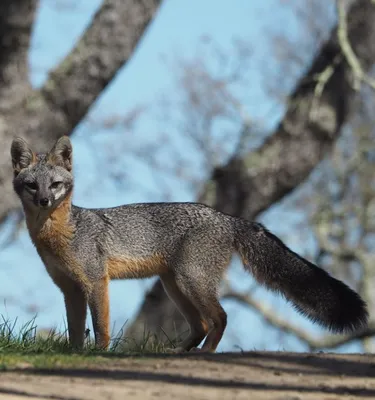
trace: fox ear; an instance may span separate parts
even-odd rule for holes
[[[13,141],[11,147],[11,153],[12,163],[15,176],[23,169],[28,167],[31,163],[35,162],[36,156],[25,141],[21,137],[16,137]]]
[[[55,144],[49,153],[47,159],[51,164],[63,167],[64,168],[69,171],[73,170],[72,169],[72,145],[70,140],[68,136],[62,136]]]

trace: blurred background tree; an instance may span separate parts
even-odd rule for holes
[[[86,115],[90,107],[123,66],[129,61],[151,21],[162,17],[170,2],[163,2],[160,11],[158,1],[105,0],[98,7],[86,29],[69,54],[53,69],[40,87],[32,87],[28,71],[28,54],[38,1],[6,1],[0,5],[0,70],[3,78],[0,87],[0,137],[2,154],[0,160],[0,219],[3,223],[3,249],[17,248],[18,234],[22,226],[22,213],[11,189],[11,173],[8,152],[13,134],[23,135],[35,148],[45,149],[61,134],[74,134],[74,128],[86,119],[88,133],[80,137],[82,146],[92,154],[93,162],[89,165],[82,165],[79,143],[76,154],[77,174],[88,168],[93,169],[95,177],[86,194],[95,197],[103,181],[112,181],[118,194],[142,189],[141,201],[197,200],[231,214],[262,221],[294,248],[358,290],[367,301],[371,312],[375,305],[371,288],[374,283],[374,134],[372,112],[374,104],[373,66],[375,59],[375,5],[369,0],[327,2],[320,0],[275,2],[282,24],[265,24],[261,37],[235,38],[229,48],[217,43],[209,34],[202,36],[194,54],[171,53],[163,56],[164,66],[173,76],[172,87],[149,103],[136,104],[124,113],[109,112],[106,117],[96,114]],[[242,271],[236,256],[223,285],[222,298],[230,319],[227,336],[230,346],[253,346],[245,319],[255,314],[262,329],[263,346],[270,349],[269,340],[273,341],[276,348],[307,349],[336,348],[345,351],[347,343],[361,344],[358,348],[371,352],[375,321],[366,330],[353,337],[328,336],[297,316],[276,296],[267,293]],[[143,342],[145,331],[165,340],[186,334],[186,324],[164,293],[159,280],[147,281],[146,295],[136,315],[124,328],[124,335]],[[270,106],[260,119],[252,110],[262,105],[260,90]],[[255,63],[255,54],[266,40],[269,51]],[[248,16],[249,22],[273,10],[265,7],[266,12]],[[262,79],[256,83],[251,79],[255,69]],[[116,205],[112,204],[91,202],[92,206]],[[14,293],[13,300],[17,303],[23,297]],[[145,174],[153,183],[145,184]],[[231,327],[231,319],[240,323]],[[121,298],[116,304],[126,304]]]

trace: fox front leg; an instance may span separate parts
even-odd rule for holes
[[[80,349],[83,348],[85,332],[85,327],[87,311],[87,302],[85,293],[79,285],[57,268],[49,268],[47,270],[55,284],[59,287],[63,294],[65,303],[68,328],[69,340],[71,346],[76,349]]]
[[[95,336],[95,347],[102,350],[106,350],[109,346],[110,341],[109,326],[109,296],[108,292],[109,286],[109,277],[106,276],[94,283],[89,295],[88,300],[90,311],[91,311],[93,327]]]
[[[69,340],[72,347],[78,349],[82,349],[83,347],[85,335],[85,326],[87,310],[87,303],[85,295],[81,289],[77,286],[73,286],[64,292],[64,297],[66,309],[68,326]]]

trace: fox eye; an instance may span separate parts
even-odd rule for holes
[[[57,189],[59,187],[64,183],[60,181],[56,181],[52,183],[50,187],[53,189]]]
[[[30,189],[33,190],[37,190],[37,184],[34,182],[26,182],[25,185],[26,186]]]

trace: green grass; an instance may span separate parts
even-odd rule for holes
[[[137,342],[133,340],[124,339],[122,329],[116,336],[112,338],[109,350],[106,352],[95,350],[93,340],[88,337],[86,339],[84,348],[80,351],[74,351],[69,345],[67,332],[60,333],[54,330],[42,333],[38,332],[35,318],[24,325],[19,329],[16,329],[17,321],[12,322],[4,318],[0,317],[0,371],[8,369],[23,367],[52,368],[50,367],[86,366],[94,363],[95,365],[108,363],[115,358],[144,355],[152,353],[163,353],[166,347],[172,347],[173,343],[171,341],[166,345],[154,336],[145,333],[141,341]]]

